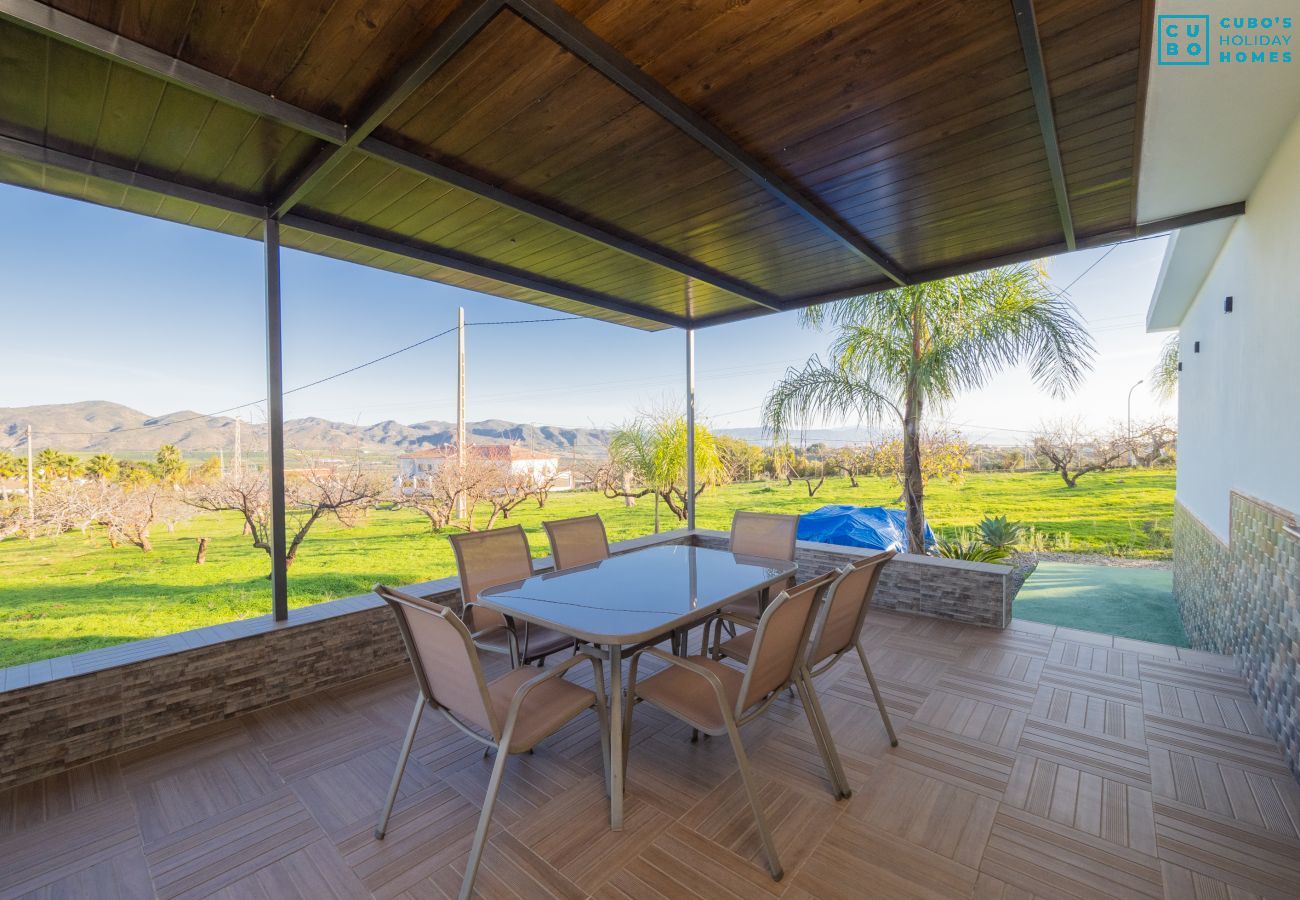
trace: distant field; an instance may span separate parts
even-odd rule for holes
[[[173,534],[160,525],[154,531],[155,551],[146,554],[129,545],[112,550],[102,534],[71,533],[54,539],[0,541],[0,667],[267,613],[270,605],[266,555],[240,536],[240,519],[232,514],[205,514],[179,525]],[[930,523],[941,532],[972,526],[986,514],[1003,515],[1034,526],[1052,550],[1153,557],[1167,557],[1175,478],[1171,470],[1125,470],[1088,475],[1072,491],[1048,473],[994,473],[970,475],[962,486],[933,483],[926,494]],[[347,529],[327,520],[316,525],[289,574],[291,605],[300,606],[366,591],[377,581],[401,584],[454,575],[454,561],[445,535],[431,533],[423,517],[408,511],[374,511],[360,527]],[[700,498],[699,526],[726,529],[736,508],[784,512],[808,511],[824,504],[893,505],[899,492],[895,483],[866,477],[857,489],[836,477],[810,499],[803,483],[762,482],[727,485]],[[544,511],[531,504],[516,510],[509,521],[526,527],[535,556],[547,555],[542,520],[599,511],[613,541],[653,532],[653,500],[642,499],[632,508],[595,494],[554,494]],[[211,538],[206,565],[193,564],[198,536]],[[678,527],[665,507],[663,529]]]

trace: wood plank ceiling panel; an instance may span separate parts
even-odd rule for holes
[[[778,0],[671,2],[648,5],[629,0],[560,0],[563,6],[636,64],[778,171],[784,172],[910,269],[953,263],[953,255],[987,257],[1060,240],[1060,227],[1012,8],[1007,0],[954,3],[908,0],[826,0],[792,9]],[[1136,74],[1127,55],[1141,35],[1136,3],[1118,0],[1040,0],[1039,9],[1056,107],[1071,194],[1082,207],[1075,215],[1083,230],[1095,233],[1130,224],[1122,215],[1123,180],[1135,163],[1118,151],[1134,128]]]
[[[262,0],[229,0],[193,3],[176,0],[49,0],[53,6],[204,69],[329,118],[345,121],[401,62],[411,57],[457,4],[458,0],[412,3],[407,0],[302,0],[298,2],[266,2]]]
[[[605,78],[513,14],[504,12],[390,118],[376,134],[409,150],[449,164],[582,219],[616,227],[778,294],[804,292],[815,277],[828,284],[853,278],[874,278],[878,272],[785,208]]]
[[[331,257],[355,262],[467,289],[544,306],[562,313],[569,313],[619,324],[656,330],[662,327],[631,316],[612,312],[539,292],[520,289],[487,279],[433,265],[395,254],[374,251],[348,242],[326,238],[291,227],[284,227],[280,233],[284,245]]]
[[[1142,17],[1142,3],[1125,0],[1036,0],[1046,68],[1051,79],[1067,185],[1074,215],[1086,233],[1103,233],[1130,224],[1136,187],[1136,161],[1135,154]]]
[[[615,296],[675,314],[684,314],[684,278],[674,272],[630,257],[588,239],[505,208],[467,192],[374,159],[354,156],[325,178],[299,207],[305,216],[386,232],[392,239],[417,241],[533,272],[586,289]],[[721,312],[747,308],[749,303],[729,293],[701,284],[695,291],[698,309]]]
[[[23,138],[61,151],[245,199],[260,201],[309,158],[318,143],[313,138],[115,63],[58,41],[35,35],[9,23],[0,23],[0,126],[0,133]]]

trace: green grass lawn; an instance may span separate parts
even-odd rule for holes
[[[205,513],[169,531],[157,525],[151,554],[126,545],[113,550],[99,531],[35,540],[10,539],[0,542],[0,667],[267,613],[270,605],[267,555],[249,546],[236,515]],[[1047,549],[1166,557],[1175,479],[1171,470],[1123,470],[1086,476],[1075,490],[1067,490],[1058,477],[1045,473],[971,474],[961,486],[934,482],[927,490],[927,512],[932,526],[941,531],[973,526],[986,514],[1002,514],[1035,527]],[[432,533],[418,512],[376,510],[360,526],[349,529],[327,520],[316,524],[289,573],[291,606],[299,606],[367,591],[377,581],[401,584],[454,575],[454,562],[446,536]],[[698,519],[700,527],[726,529],[735,508],[798,513],[826,504],[893,505],[899,490],[894,483],[867,477],[856,490],[837,477],[810,499],[803,483],[765,482],[737,484],[709,490],[701,500]],[[542,520],[599,511],[613,541],[653,532],[653,502],[644,498],[633,508],[591,493],[553,494],[545,511],[530,503],[516,510],[509,522],[524,525],[536,556],[548,553]],[[193,564],[199,536],[211,538],[205,565]],[[663,529],[679,525],[664,508]]]

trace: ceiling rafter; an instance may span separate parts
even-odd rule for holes
[[[412,242],[343,224],[322,221],[291,213],[280,220],[285,226],[379,250],[409,257],[525,290],[537,291],[596,308],[671,327],[691,327],[687,319],[563,282],[422,242]],[[35,144],[16,138],[0,135],[0,156],[21,160],[133,188],[260,220],[271,216],[268,208],[256,202],[153,176]]]
[[[723,132],[600,38],[579,20],[550,0],[505,0],[508,7],[712,153],[833,238],[882,271],[897,285],[907,284],[909,278],[899,264],[871,242],[792,184],[788,183]]]
[[[1145,238],[1212,221],[1244,215],[1247,203],[1242,201],[1185,213],[1079,238],[1076,242],[1076,250],[1093,249],[1139,238]],[[1058,242],[1011,253],[992,259],[986,259],[917,271],[915,275],[917,284],[1006,265],[1012,265],[1070,252],[1064,243]],[[788,309],[797,309],[889,289],[893,286],[889,283],[873,282],[831,292],[811,295],[787,301]],[[754,317],[754,310],[741,310],[706,317],[696,322],[695,327],[699,328],[739,321]]]
[[[1026,64],[1031,90],[1063,233],[1066,248],[1073,252],[1077,244],[1052,102],[1041,42],[1032,0],[1011,0]]]
[[[599,227],[476,178],[459,170],[376,139],[367,139],[357,147],[361,152],[413,172],[454,186],[536,219],[582,236],[645,261],[680,273],[695,281],[731,292],[771,311],[782,311],[785,307],[781,300],[770,293],[676,253],[645,243],[607,227]]]
[[[284,216],[305,197],[345,158],[350,154],[435,72],[470,41],[503,7],[503,0],[464,0],[435,31],[432,37],[411,60],[407,61],[365,104],[355,123],[347,127],[345,140],[341,144],[327,145],[292,178],[287,188],[269,206],[276,217]]]
[[[415,90],[506,5],[502,0],[466,0],[417,55],[372,99],[353,127],[337,123],[256,91],[57,10],[37,0],[0,0],[0,16],[72,45],[323,140],[327,144],[270,205],[271,213],[284,216],[349,152],[358,150],[428,177],[432,177],[670,271],[730,293],[773,312],[785,309],[780,298],[751,284],[704,265],[688,257],[607,226],[579,220],[556,209],[371,137],[371,133]]]

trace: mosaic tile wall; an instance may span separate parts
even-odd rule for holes
[[[1293,772],[1300,778],[1300,537],[1288,532],[1287,526],[1295,527],[1294,515],[1240,494],[1232,494],[1228,547],[1182,506],[1176,505],[1174,531],[1174,591],[1187,634],[1195,647],[1235,656],[1269,730],[1279,740]]]

